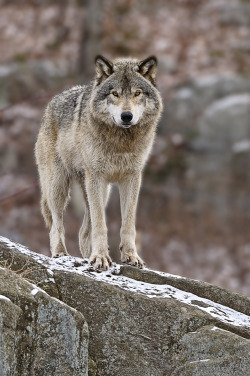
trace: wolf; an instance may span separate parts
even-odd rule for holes
[[[156,85],[157,58],[153,55],[142,61],[132,58],[119,58],[113,62],[99,54],[95,59],[96,69],[96,76],[89,85],[75,86],[55,96],[48,104],[43,117],[35,148],[36,161],[39,173],[41,190],[41,210],[46,224],[50,232],[50,245],[52,257],[56,257],[68,255],[65,243],[63,220],[63,212],[69,198],[70,183],[74,179],[81,185],[84,202],[84,218],[79,233],[79,246],[83,257],[89,258],[89,263],[96,268],[107,270],[112,263],[109,253],[105,215],[105,207],[107,203],[112,183],[117,183],[119,188],[122,222],[120,232],[120,249],[122,262],[142,268],[144,264],[137,252],[135,240],[136,236],[135,220],[137,203],[143,170],[153,144],[158,121],[162,112],[162,100]]]

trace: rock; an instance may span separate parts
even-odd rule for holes
[[[231,375],[244,376],[250,374],[249,365],[249,350],[244,348],[244,341],[237,336],[224,330],[220,329],[215,326],[215,327],[202,328],[194,337],[193,333],[188,333],[184,335],[180,342],[181,349],[176,358],[177,364],[181,360],[185,360],[185,365],[177,366],[173,373],[170,375],[177,376],[191,376],[210,375]],[[227,354],[226,356],[221,356],[225,349]]]
[[[248,178],[246,174],[250,160],[249,137],[249,124],[250,94],[238,94],[236,95],[230,95],[216,101],[209,105],[201,116],[197,123],[197,134],[190,144],[192,152],[187,157],[187,162],[189,173],[187,184],[189,191],[192,191],[195,198],[194,205],[198,211],[203,210],[208,204],[218,217],[228,217],[232,213],[240,211],[246,214],[249,212],[249,208],[246,204],[249,193],[246,188],[248,185]]]
[[[173,375],[235,375],[249,375],[250,347],[249,339],[250,335],[250,299],[205,283],[149,270],[139,270],[133,267],[114,265],[108,272],[95,271],[84,259],[69,257],[54,259],[32,252],[27,249],[4,238],[0,238],[0,262],[14,270],[22,270],[22,274],[29,271],[29,276],[38,286],[42,285],[49,294],[59,296],[61,301],[80,312],[86,318],[89,328],[89,351],[91,370],[90,375],[148,376]],[[5,291],[5,296],[11,298],[10,294]],[[45,315],[44,323],[50,318]],[[19,306],[15,315],[19,314]]]
[[[249,179],[246,173],[250,162],[250,150],[248,146],[250,139],[249,131],[250,89],[250,79],[239,75],[225,74],[223,75],[214,75],[200,76],[191,80],[174,91],[166,106],[164,118],[165,128],[160,131],[171,134],[176,133],[182,135],[184,143],[187,146],[182,155],[184,168],[182,172],[182,180],[185,186],[185,191],[180,193],[185,201],[188,196],[188,205],[194,213],[205,215],[209,214],[219,219],[220,225],[224,226],[225,218],[234,217],[236,213],[240,212],[249,217],[250,208],[247,203],[249,195],[248,189]],[[179,184],[178,180],[172,179],[173,189],[178,192]],[[166,184],[169,188],[169,180]]]
[[[219,20],[221,24],[226,25],[233,25],[246,26],[250,25],[250,4],[246,1],[235,1],[227,2],[229,1],[225,1],[220,4],[218,8],[219,14]]]
[[[242,0],[210,0],[204,5],[203,12],[203,16],[209,16],[213,15],[217,18],[216,22],[224,26],[232,27],[237,26],[246,26],[250,25],[250,5],[248,1]]]
[[[17,62],[6,65],[0,65],[0,108],[4,108],[8,104],[24,100],[33,99],[42,95],[44,95],[44,91],[48,92],[57,90],[62,87],[63,81],[66,82],[67,76],[70,74],[66,70],[48,60],[29,60],[22,62]]]
[[[216,101],[231,95],[234,95],[242,93],[248,93],[250,89],[250,79],[239,75],[227,74],[212,74],[210,75],[200,76],[185,83],[180,87],[175,90],[165,105],[165,111],[162,120],[164,123],[164,127],[160,128],[162,133],[175,132],[181,132],[187,135],[193,135],[197,130],[197,122],[207,108],[209,106]]]
[[[88,327],[83,315],[79,312],[56,299],[51,297],[38,287],[26,281],[15,273],[8,269],[0,267],[0,372],[1,376],[18,375],[28,375],[32,376],[47,375],[88,375],[88,369],[87,362],[88,360]]]
[[[199,135],[197,139],[203,142],[205,149],[213,150],[217,150],[220,152],[231,152],[233,144],[249,137],[249,122],[250,100],[250,94],[239,94],[229,96],[214,102],[206,109],[198,124],[198,133]]]

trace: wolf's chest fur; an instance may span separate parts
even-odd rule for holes
[[[154,129],[152,127],[138,127],[131,130],[109,128],[99,124],[99,129],[97,123],[86,124],[81,124],[81,127],[74,126],[64,132],[58,141],[58,153],[65,166],[69,172],[76,170],[78,171],[91,170],[92,173],[103,174],[110,183],[118,181],[125,174],[141,170],[147,159],[154,137]]]

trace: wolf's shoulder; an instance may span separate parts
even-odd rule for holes
[[[77,85],[67,89],[60,93],[55,95],[50,102],[50,107],[64,106],[66,105],[72,107],[76,107],[77,104],[80,97],[82,98],[87,96],[90,91],[90,89],[89,85]]]
[[[49,112],[54,120],[58,127],[62,127],[69,126],[72,124],[74,117],[77,112],[82,113],[88,102],[91,94],[92,86],[90,85],[76,85],[54,96],[47,106],[46,112]]]

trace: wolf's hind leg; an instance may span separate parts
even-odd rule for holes
[[[89,211],[90,210],[85,207],[84,217],[82,225],[79,232],[79,245],[81,253],[84,259],[85,258],[89,258],[89,257],[91,253],[91,224]]]
[[[68,253],[65,244],[65,233],[63,223],[63,212],[68,200],[69,190],[69,179],[63,169],[60,169],[60,171],[55,171],[54,175],[50,181],[49,184],[47,199],[47,203],[50,213],[51,211],[52,223],[50,229],[50,244],[52,257],[56,257],[68,255]]]
[[[84,259],[85,258],[89,258],[92,250],[91,243],[91,223],[89,207],[87,200],[86,192],[85,191],[83,187],[84,194],[83,192],[84,198],[84,216],[82,225],[79,232],[79,245],[81,253]]]
[[[89,258],[89,257],[91,253],[91,223],[90,214],[87,196],[85,186],[85,182],[84,175],[82,174],[77,174],[76,179],[80,185],[82,192],[83,196],[84,212],[84,216],[83,220],[82,225],[79,232],[79,245],[80,251],[84,259],[85,258]]]
[[[51,212],[48,205],[46,198],[42,196],[41,201],[41,209],[44,220],[46,225],[49,229],[50,231],[52,224],[52,217]]]

